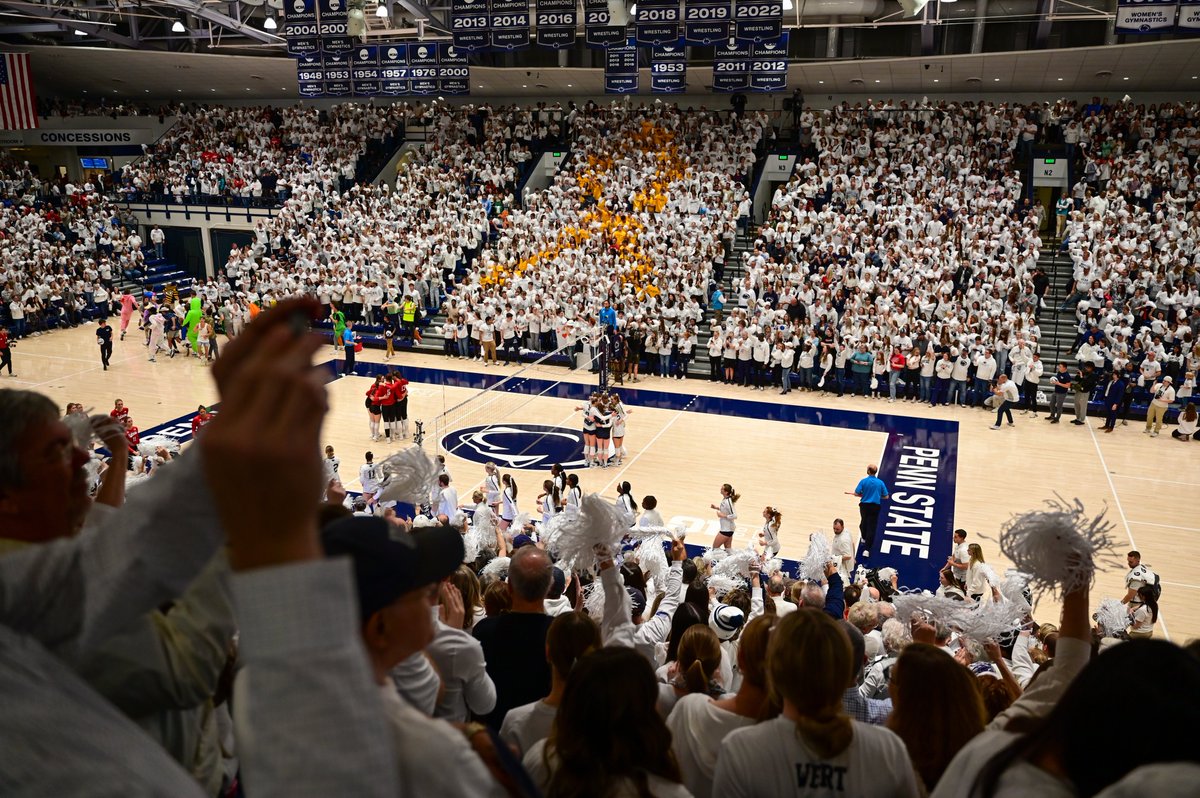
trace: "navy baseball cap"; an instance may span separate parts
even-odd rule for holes
[[[320,534],[326,555],[330,557],[345,555],[351,557],[355,573],[360,613],[363,622],[404,594],[438,582],[452,574],[464,560],[464,546],[462,536],[456,529],[445,526],[428,527],[408,532],[397,528],[382,518],[359,516],[342,518],[327,525]]]
[[[518,534],[512,538],[512,547],[513,551],[529,545],[535,545],[535,543],[529,535],[523,534]]]

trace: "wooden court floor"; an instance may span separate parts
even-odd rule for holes
[[[1103,436],[1094,418],[1086,428],[1018,415],[1015,429],[989,430],[993,416],[981,411],[799,393],[758,392],[696,380],[679,381],[648,377],[638,387],[689,395],[706,395],[959,421],[954,526],[965,528],[1000,572],[1006,564],[988,539],[1012,513],[1034,508],[1053,495],[1081,499],[1091,512],[1107,505],[1118,542],[1117,558],[1097,576],[1092,602],[1123,595],[1124,551],[1136,547],[1164,584],[1157,635],[1183,641],[1200,636],[1200,558],[1191,547],[1200,537],[1200,443],[1182,444],[1165,435],[1152,439],[1142,434],[1140,421]],[[802,425],[634,405],[628,421],[627,460],[618,468],[579,470],[583,490],[613,496],[619,481],[629,481],[636,500],[653,493],[664,518],[689,525],[688,543],[710,544],[720,483],[729,482],[740,492],[738,545],[747,543],[761,525],[761,509],[769,503],[782,511],[783,556],[797,559],[805,553],[808,532],[829,529],[834,517],[843,517],[851,529],[858,527],[855,499],[842,493],[853,488],[868,463],[878,463],[886,434]],[[122,397],[142,431],[218,400],[207,366],[182,356],[149,364],[140,333],[131,329],[126,341],[116,341],[112,369],[102,371],[92,328],[87,326],[20,341],[13,352],[16,377],[0,376],[0,386],[38,390],[63,405],[73,400],[100,412]],[[399,447],[370,442],[363,396],[371,379],[351,376],[329,386],[331,409],[323,437],[340,455],[342,477],[350,489],[357,489],[357,470],[367,449],[381,456]],[[574,400],[513,395],[498,399],[472,423],[509,421],[579,428]],[[415,383],[411,387],[410,417],[429,420],[477,393],[474,389]],[[404,353],[392,364],[463,371],[516,372],[516,366],[483,368],[478,362]],[[450,455],[447,464],[464,504],[483,475],[482,465]],[[545,471],[516,471],[519,509],[533,513]],[[540,379],[589,382],[594,376],[547,367],[525,374]],[[1040,620],[1056,620],[1057,606],[1045,598],[1035,612]],[[383,362],[381,351],[360,352],[360,361]],[[317,358],[334,359],[328,347]]]

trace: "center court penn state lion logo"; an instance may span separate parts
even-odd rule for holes
[[[453,431],[442,438],[441,444],[446,453],[478,463],[496,462],[499,466],[514,469],[532,469],[545,470],[555,463],[560,463],[565,467],[584,467],[582,434],[571,429],[533,424],[511,423],[507,424],[472,426]]]

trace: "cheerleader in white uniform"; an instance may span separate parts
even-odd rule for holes
[[[582,492],[578,480],[578,475],[573,473],[567,476],[567,482],[568,488],[564,500],[564,511],[568,517],[573,518],[578,517],[580,511],[582,498]]]
[[[631,487],[629,481],[625,481],[618,484],[617,488],[618,496],[615,503],[616,508],[626,517],[630,526],[633,526],[638,513],[638,504],[633,498],[631,491]]]
[[[714,539],[712,548],[722,548],[730,549],[732,540],[736,527],[736,521],[737,517],[735,505],[740,496],[734,490],[730,484],[724,483],[720,489],[722,498],[719,504],[710,505],[711,509],[717,510],[719,525],[719,530]]]
[[[585,465],[590,468],[596,461],[596,447],[595,424],[593,416],[593,409],[596,398],[594,394],[588,398],[583,406],[578,406],[574,409],[583,412],[583,421],[582,432],[584,440],[584,447]]]
[[[626,451],[623,445],[626,432],[626,419],[630,412],[623,404],[615,391],[612,395],[612,440],[614,453],[617,465],[621,463],[626,455]]]
[[[499,516],[500,512],[501,496],[500,480],[496,465],[491,462],[485,464],[485,477],[484,486],[486,497],[486,503],[491,508],[493,515]]]
[[[502,491],[501,495],[500,530],[505,531],[511,526],[517,515],[517,498],[518,490],[514,479],[508,473],[501,476]]]
[[[537,497],[541,507],[543,525],[549,523],[560,510],[561,499],[559,491],[553,480],[548,479],[543,482],[543,492]]]
[[[758,537],[760,543],[763,547],[763,555],[766,560],[778,556],[780,550],[779,533],[781,521],[781,514],[776,508],[769,506],[763,510],[764,523]]]

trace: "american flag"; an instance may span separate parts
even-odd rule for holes
[[[38,127],[38,119],[28,54],[2,54],[0,58],[0,130],[24,130]]]

